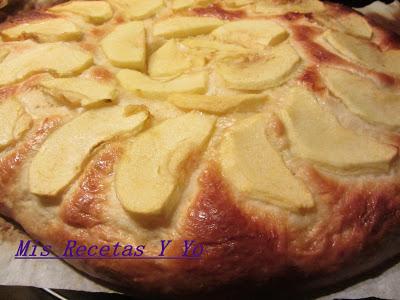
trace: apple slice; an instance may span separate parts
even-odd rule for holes
[[[225,24],[214,30],[211,34],[219,40],[227,43],[231,43],[246,47],[254,47],[259,46],[263,47],[276,45],[287,39],[288,33],[284,28],[273,21],[269,20],[263,20],[256,19],[252,20],[244,20],[236,21]]]
[[[174,38],[183,38],[185,37],[203,34],[207,34],[219,26],[220,26],[224,23],[220,19],[212,17],[181,17],[179,16],[166,19],[158,22],[154,24],[153,29],[153,34],[155,37]]]
[[[361,16],[356,13],[346,14],[342,16],[332,15],[328,13],[322,13],[318,14],[315,14],[314,17],[318,22],[327,27],[332,29],[363,38],[368,39],[372,37],[373,32],[371,27],[364,17]]]
[[[59,13],[57,12],[66,13],[70,13],[78,15],[84,17],[86,21],[96,24],[100,24],[105,22],[112,18],[113,13],[111,7],[109,3],[105,1],[71,1],[66,3],[57,5],[50,8],[49,7],[49,11]]]
[[[105,54],[114,66],[124,68],[131,68],[140,70],[144,70],[146,59],[146,50],[145,31],[143,23],[140,21],[134,21],[119,25],[108,35],[101,41],[102,48]]]
[[[180,43],[189,48],[201,50],[205,50],[205,52],[213,53],[215,52],[224,53],[220,56],[234,55],[241,54],[245,55],[249,53],[249,50],[241,46],[237,45],[224,43],[220,41],[214,40],[208,36],[199,36],[195,37],[191,37],[183,40]]]
[[[93,62],[92,55],[84,51],[79,48],[63,42],[53,43],[37,44],[28,49],[23,50],[19,55],[8,55],[0,64],[0,85],[8,84],[25,79],[27,77],[33,74],[41,72],[51,72],[56,74],[59,76],[68,76],[78,74],[90,66]]]
[[[73,23],[63,18],[52,18],[38,21],[19,24],[15,26],[5,29],[1,33],[5,40],[17,40],[27,38],[33,38],[40,42],[46,42],[65,41],[78,40],[81,38],[82,34],[81,30]]]
[[[176,118],[167,120],[130,140],[129,144],[116,169],[115,184],[118,198],[125,209],[133,213],[143,216],[159,216],[168,212],[177,200],[177,192],[179,192],[180,185],[186,176],[185,165],[189,159],[201,150],[207,142],[212,132],[216,118],[198,113],[190,113]]]
[[[385,52],[380,51],[378,46],[366,40],[358,38],[339,32],[328,31],[325,35],[326,40],[340,53],[351,60],[358,62],[366,66],[367,68],[379,71],[392,73],[396,75],[400,75],[400,50],[392,50]]]
[[[0,150],[7,146],[16,141],[22,136],[24,132],[30,128],[32,119],[19,102],[14,99],[8,99],[0,101],[0,120],[1,118],[0,127]]]
[[[324,5],[321,1],[317,0],[309,0],[289,1],[285,1],[268,0],[264,1],[256,1],[255,6],[255,10],[257,13],[261,13],[265,15],[281,15],[285,14],[289,12],[302,13],[313,13],[322,11],[325,9]]]
[[[324,68],[321,73],[329,89],[336,97],[340,98],[350,111],[359,116],[368,122],[384,124],[391,126],[400,126],[400,93],[391,91],[379,86],[370,79],[339,69]]]
[[[164,6],[163,0],[109,0],[110,3],[121,11],[125,16],[131,20],[140,20],[152,17]]]
[[[92,79],[88,79],[76,77],[71,78],[59,78],[42,81],[40,85],[46,92],[57,98],[60,98],[76,105],[81,105],[86,107],[90,106],[91,107],[111,102],[115,100],[117,91],[114,83],[105,83]]]
[[[251,4],[255,3],[254,2],[254,0],[225,0],[225,2],[228,6],[233,7],[235,8],[240,7]]]
[[[296,156],[308,160],[337,172],[383,171],[387,171],[393,158],[397,155],[397,150],[395,147],[381,143],[374,139],[368,136],[359,134],[347,128],[342,127],[333,115],[320,107],[313,94],[302,87],[292,88],[287,98],[288,103],[286,108],[281,113],[281,117],[286,129],[287,134],[290,142],[290,151]]]
[[[266,128],[266,123],[265,116],[258,114],[238,122],[228,129],[221,142],[219,153],[219,158],[223,174],[226,179],[241,195],[295,211],[306,208],[312,207],[314,203],[311,195],[304,184],[291,173],[285,164],[280,155],[273,147],[268,140],[265,132]]]
[[[93,149],[100,144],[117,136],[125,134],[133,135],[140,131],[148,117],[148,113],[144,111],[133,114],[126,114],[126,107],[118,106],[114,106],[87,111],[64,125],[51,134],[39,149],[33,160],[29,170],[29,188],[32,193],[39,195],[55,196],[61,191],[79,174],[83,167],[85,161]]]
[[[226,113],[230,110],[242,105],[248,106],[256,103],[260,103],[267,100],[269,98],[265,95],[261,94],[243,94],[228,96],[213,96],[207,95],[185,94],[172,94],[168,96],[167,101],[182,109],[189,110],[196,110],[218,114]]]
[[[166,77],[170,76],[179,75],[185,71],[191,68],[192,64],[190,58],[186,55],[179,49],[177,44],[175,40],[169,40],[161,47],[150,56],[149,60],[149,64],[148,71],[151,77]]]
[[[162,81],[154,80],[139,72],[131,70],[122,70],[117,74],[117,78],[122,86],[128,90],[133,92],[137,92],[146,97],[162,99],[172,93],[193,93],[197,94],[206,92],[208,76],[206,72],[199,72],[182,75],[174,79],[167,81]]]
[[[280,85],[287,81],[290,75],[293,71],[300,61],[300,57],[289,43],[284,43],[275,47],[264,56],[257,55],[251,56],[228,57],[223,59],[218,63],[217,68],[218,73],[225,81],[227,86],[234,89],[249,90],[262,90]]]

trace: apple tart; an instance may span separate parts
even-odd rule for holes
[[[163,293],[190,293],[209,290],[244,280],[257,283],[298,274],[309,276],[337,271],[400,224],[400,167],[398,157],[400,141],[400,43],[398,38],[350,9],[316,0],[293,1],[275,0],[110,0],[106,1],[72,1],[27,13],[0,24],[0,212],[19,223],[31,236],[61,255],[67,241],[74,240],[80,245],[132,244],[145,246],[145,256],[159,256],[161,240],[172,240],[164,256],[177,257],[182,256],[184,241],[193,241],[205,249],[197,260],[116,259],[83,259],[69,260],[75,267],[93,276],[125,287]]]

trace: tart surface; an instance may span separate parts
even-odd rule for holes
[[[352,10],[318,1],[266,1],[236,0],[214,1],[111,0],[107,1],[73,1],[21,15],[0,25],[0,213],[20,223],[29,234],[60,254],[69,239],[84,245],[129,244],[146,246],[146,256],[158,255],[160,240],[173,240],[165,255],[181,256],[184,240],[194,241],[205,248],[200,260],[73,260],[74,266],[96,277],[126,287],[166,293],[186,293],[209,290],[242,280],[261,282],[280,276],[290,276],[292,272],[313,275],[335,271],[400,224],[400,172],[398,158],[400,115],[400,43],[398,37],[383,30]]]

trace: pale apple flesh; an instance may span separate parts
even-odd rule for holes
[[[19,139],[23,134],[26,131],[31,127],[32,123],[32,119],[29,114],[25,111],[24,107],[15,99],[5,99],[0,102],[0,120],[1,118],[0,127],[0,150],[7,146]]]
[[[29,187],[31,192],[38,195],[55,196],[61,191],[79,174],[83,167],[84,162],[93,149],[101,143],[109,140],[117,136],[128,134],[129,135],[135,134],[141,130],[148,116],[148,112],[139,112],[135,114],[126,114],[125,107],[119,106],[115,106],[91,110],[80,115],[67,123],[58,129],[48,137],[35,156],[29,170]]]
[[[122,70],[117,74],[117,78],[123,87],[130,91],[138,93],[143,96],[162,100],[172,93],[191,93],[200,94],[205,93],[207,86],[207,73],[203,72],[197,72],[188,74],[184,74],[171,80],[165,81],[155,80],[139,72],[131,70]]]
[[[22,80],[33,74],[41,72],[52,72],[60,76],[77,75],[93,63],[92,55],[74,46],[61,42],[54,43],[38,44],[16,56],[8,55],[0,64],[0,85],[8,84]]]
[[[120,25],[119,25],[108,35],[101,41],[102,48],[106,56],[114,66],[124,68],[130,68],[139,70],[143,70],[145,68],[146,58],[146,52],[145,29],[143,23],[140,21],[134,21]]]
[[[267,20],[242,20],[240,21],[230,22],[218,28],[210,34],[214,36],[219,40],[227,43],[231,43],[246,47],[260,47],[274,46],[287,39],[288,33],[284,28],[273,21]]]
[[[40,42],[48,42],[65,41],[78,40],[81,38],[82,34],[81,30],[73,23],[65,19],[61,18],[52,18],[45,20],[27,23],[23,23],[6,29],[1,31],[1,35],[7,40],[18,40],[27,37],[29,38],[32,37]]]
[[[212,17],[174,17],[164,20],[160,21],[154,24],[153,29],[153,35],[157,37],[172,38],[181,38],[203,34],[207,34],[216,28],[222,25],[224,23],[220,19]]]
[[[189,157],[202,150],[211,135],[216,118],[212,116],[203,115],[198,113],[190,113],[173,119],[169,119],[139,135],[129,140],[126,150],[116,170],[115,183],[118,199],[126,210],[137,215],[146,217],[151,216],[161,216],[167,213],[175,203],[176,193],[180,186],[182,180],[186,175],[184,164]]]
[[[391,126],[400,126],[400,92],[388,91],[379,86],[370,79],[339,69],[332,69],[324,68],[322,72],[323,77],[330,91],[337,97],[342,100],[349,110],[368,122],[383,124]]]
[[[381,51],[378,46],[364,39],[357,38],[344,33],[338,32],[328,31],[325,35],[326,40],[340,53],[351,60],[360,63],[368,68],[379,71],[392,73],[397,76],[400,75],[400,50]]]
[[[253,104],[261,103],[267,100],[269,96],[262,94],[241,94],[229,96],[208,95],[186,94],[172,94],[168,96],[167,101],[182,109],[187,110],[197,110],[217,114],[222,114],[227,112],[242,105],[247,107]]]
[[[72,1],[66,3],[57,5],[50,8],[49,11],[57,13],[70,13],[82,16],[89,22],[96,24],[100,24],[105,22],[112,18],[113,12],[109,3],[105,1]]]
[[[262,90],[281,85],[288,80],[290,75],[301,60],[296,51],[289,43],[282,43],[282,44],[273,48],[269,51],[262,55],[231,57],[224,58],[218,63],[217,70],[219,74],[224,80],[227,86],[234,89],[247,90]]]
[[[154,16],[164,5],[163,0],[108,0],[111,4],[121,10],[126,17],[131,20],[140,20],[148,18]]]
[[[108,83],[104,83],[96,80],[77,77],[71,78],[57,78],[43,81],[39,84],[46,92],[57,98],[65,100],[72,104],[79,105],[86,107],[91,107],[115,101],[117,92],[115,84],[112,82]]]
[[[287,98],[288,103],[285,109],[280,114],[285,127],[290,144],[290,150],[293,155],[313,162],[319,165],[335,172],[384,171],[388,170],[393,159],[397,154],[397,149],[390,145],[381,143],[373,138],[344,127],[338,122],[334,115],[322,108],[313,94],[302,87],[292,88]]]
[[[192,67],[192,65],[190,57],[182,51],[179,48],[175,40],[169,40],[149,57],[149,62],[148,71],[151,77],[165,77],[179,75]]]
[[[246,199],[250,198],[295,211],[313,207],[314,203],[312,196],[304,184],[292,174],[283,161],[280,154],[271,144],[266,135],[266,117],[262,114],[258,114],[238,122],[228,129],[222,140],[219,151],[219,159],[223,174],[227,181],[240,193],[238,198],[244,197]]]

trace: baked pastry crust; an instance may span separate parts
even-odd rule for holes
[[[353,11],[337,5],[310,1],[237,1],[215,1],[211,4],[195,0],[191,6],[175,11],[170,3],[145,19],[148,53],[154,53],[166,40],[159,41],[149,34],[154,23],[176,16],[212,18],[226,23],[241,20],[271,20],[287,31],[287,41],[302,60],[289,70],[290,76],[272,87],[256,88],[267,92],[269,100],[257,106],[245,105],[221,113],[213,107],[213,112],[201,107],[202,115],[217,115],[216,128],[206,146],[190,152],[174,171],[184,176],[179,185],[180,194],[165,209],[150,216],[126,205],[116,190],[117,169],[127,151],[127,140],[135,137],[118,137],[104,141],[90,152],[78,173],[54,195],[38,192],[33,193],[31,167],[46,140],[66,123],[87,111],[98,108],[59,100],[60,96],[38,87],[50,75],[42,69],[34,70],[22,79],[6,78],[0,89],[1,100],[18,99],[32,119],[28,129],[4,147],[0,159],[0,213],[18,222],[30,236],[54,247],[55,253],[61,253],[69,239],[83,245],[123,243],[147,245],[146,255],[157,255],[161,239],[174,241],[165,255],[181,255],[183,240],[193,240],[204,245],[205,252],[200,260],[73,260],[68,262],[90,275],[124,287],[162,293],[191,293],[210,290],[243,280],[261,284],[277,277],[290,277],[295,273],[314,275],[336,271],[399,225],[400,220],[399,177],[397,154],[385,159],[384,168],[364,167],[364,162],[350,170],[313,160],[312,152],[306,157],[296,156],[289,128],[276,108],[292,87],[299,86],[319,99],[323,106],[345,127],[397,150],[400,144],[398,127],[369,121],[367,113],[356,105],[357,113],[333,95],[322,73],[323,68],[345,70],[358,75],[363,74],[378,84],[382,92],[397,93],[400,87],[399,73],[384,64],[382,68],[343,53],[323,39],[328,34],[350,30],[344,25],[353,17],[362,19],[372,34],[347,32],[351,38],[367,40],[382,52],[400,51],[400,42],[397,36],[385,31]],[[117,74],[121,70],[99,45],[112,30],[130,19],[111,1],[112,15],[94,23],[84,16],[59,10],[39,10],[8,21],[1,25],[3,41],[0,48],[22,56],[26,48],[49,43],[34,34],[9,35],[5,31],[21,24],[61,17],[75,23],[84,33],[66,42],[93,56],[93,63],[71,75],[97,80],[104,85],[116,83],[119,104],[139,105],[149,111],[151,118],[144,126],[143,133],[167,120],[188,114],[187,109],[165,102],[170,93],[154,96],[130,90]],[[215,152],[232,126],[256,113],[265,113],[265,131],[272,146],[281,155],[291,174],[305,186],[312,199],[312,203],[290,201],[284,205],[271,201],[260,201],[240,190],[240,186],[224,167],[220,157]],[[213,77],[209,80],[208,94],[212,96],[215,86],[222,89],[221,96],[236,95],[235,85],[228,87]],[[58,70],[50,72],[55,77],[70,77],[71,73],[61,76]],[[136,59],[133,69],[140,70],[140,59]],[[208,63],[188,69],[204,70]],[[343,24],[330,22],[343,19]]]

